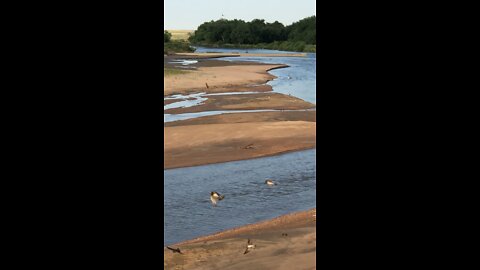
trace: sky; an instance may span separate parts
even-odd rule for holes
[[[231,20],[236,19],[241,19],[245,21],[250,21],[254,19],[263,19],[270,24],[276,21],[282,22],[285,26],[309,16],[316,15],[316,4],[315,0],[164,0],[164,30],[196,30],[198,26],[207,21],[216,20],[223,18]]]

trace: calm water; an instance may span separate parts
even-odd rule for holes
[[[316,149],[270,157],[186,168],[164,170],[164,244],[166,245],[186,240],[227,229],[268,219],[295,211],[305,210],[316,207]],[[235,60],[287,64],[289,68],[273,70],[269,72],[279,78],[269,82],[275,92],[290,94],[315,104],[316,100],[315,70],[316,54],[308,54],[308,57],[264,57],[260,58],[248,57],[220,58],[215,60],[231,61]],[[164,114],[164,121],[173,121],[223,113],[228,111],[209,111],[200,113],[184,114]],[[195,99],[165,106],[171,108],[183,106],[195,106],[209,96],[201,93],[192,95]],[[212,207],[209,197],[211,191],[216,191],[225,195],[225,199],[219,202],[218,207]],[[245,50],[233,49],[217,49],[197,48],[197,52],[213,51],[220,52],[245,52]],[[280,51],[259,49],[255,50],[248,49],[248,53],[292,53]],[[264,182],[266,178],[274,179],[279,185],[272,187],[266,186]],[[183,99],[188,96],[176,96]]]
[[[295,211],[305,210],[316,207],[316,149],[290,153],[271,157],[224,163],[195,167],[168,170],[164,171],[164,239],[166,245],[246,224],[268,219]],[[212,206],[209,198],[211,190],[225,195],[225,199],[219,202],[217,207]],[[271,178],[278,182],[277,186],[269,187],[264,184],[265,178]]]
[[[287,68],[277,69],[268,72],[270,73],[278,77],[278,78],[267,83],[272,86],[274,92],[289,94],[307,101],[316,104],[316,53],[308,53],[306,57],[241,57],[219,58],[215,60],[234,61],[250,61],[274,64],[285,64],[291,66]],[[214,51],[219,52],[245,52],[238,49],[232,49],[204,48],[198,47],[197,52],[210,52]],[[291,52],[271,50],[258,49],[256,50],[248,50],[249,53],[293,53]]]

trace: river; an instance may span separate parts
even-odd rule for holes
[[[164,170],[164,245],[171,244],[227,229],[268,219],[295,211],[305,210],[316,207],[316,148],[269,157],[184,168]],[[290,94],[316,104],[316,54],[308,54],[307,57],[243,57],[221,58],[216,60],[233,61],[237,60],[270,63],[288,64],[289,68],[273,70],[269,72],[279,78],[269,82],[275,92]],[[194,114],[165,115],[165,121],[172,121],[228,112],[203,112]],[[213,207],[209,199],[211,190],[225,195],[225,199],[219,202],[217,207]],[[192,95],[196,100],[184,102],[179,106],[194,106],[209,96],[201,93]],[[244,52],[246,50],[197,48],[197,52],[213,51],[220,52]],[[290,53],[274,50],[248,50],[249,53]],[[279,184],[271,187],[263,183],[268,178],[275,180]],[[168,105],[170,109],[176,105]]]

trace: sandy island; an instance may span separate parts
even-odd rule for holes
[[[261,122],[218,124],[204,124],[181,126],[165,127],[164,130],[165,139],[164,144],[164,168],[167,169],[192,166],[262,157],[282,153],[298,150],[310,149],[316,147],[316,123],[304,121],[278,121],[276,122]]]
[[[223,92],[228,88],[228,92],[239,92],[245,90],[235,90],[236,87],[240,86],[244,87],[250,85],[264,84],[269,81],[274,79],[276,77],[266,72],[276,68],[289,67],[285,65],[257,64],[259,65],[234,65],[226,66],[204,67],[198,67],[197,69],[184,74],[164,77],[164,96],[167,96],[175,94],[182,94],[198,92],[216,93]]]
[[[264,109],[287,110],[299,110],[297,111],[281,111],[270,113],[265,112],[255,114],[243,113],[233,116],[228,114],[202,117],[194,119],[178,121],[164,124],[164,168],[168,169],[263,157],[292,151],[309,149],[316,147],[316,119],[311,117],[314,112],[307,113],[307,109],[314,109],[315,105],[292,96],[271,92],[271,87],[264,83],[276,77],[267,72],[276,68],[285,68],[289,66],[281,64],[262,64],[250,62],[235,62],[198,59],[198,63],[191,65],[193,69],[186,73],[164,77],[164,95],[169,96],[175,94],[241,92],[263,92],[258,94],[226,95],[209,96],[207,101],[200,105],[186,108],[174,108],[165,110],[165,113],[174,114],[224,110],[260,110]],[[173,100],[165,100],[164,104],[171,104]],[[166,58],[164,62],[169,63],[171,58]],[[304,114],[299,114],[300,110],[304,110]],[[270,117],[275,115],[283,117]],[[237,118],[234,122],[232,117]]]
[[[316,265],[316,208],[311,210],[299,212],[282,216],[266,221],[228,230],[215,234],[168,246],[174,248],[179,248],[183,254],[175,253],[164,247],[164,269],[171,269],[269,269],[290,270],[315,269]],[[245,255],[247,239],[251,239],[252,243],[257,246]]]

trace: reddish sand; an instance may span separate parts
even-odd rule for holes
[[[164,269],[277,269],[281,270],[300,269],[315,269],[316,263],[316,208],[283,216],[270,220],[229,230],[212,235],[202,237],[170,246],[174,248],[179,248],[183,254],[175,253],[164,247]],[[247,239],[256,245],[254,249],[245,254]]]
[[[316,146],[316,123],[303,121],[281,121],[277,122],[260,122],[225,124],[217,124],[182,126],[164,127],[164,169],[192,166],[236,160],[240,160],[261,157],[298,150],[313,148]]]
[[[223,92],[226,87],[231,88],[235,86],[240,86],[244,87],[250,84],[263,84],[276,77],[266,72],[269,70],[277,68],[286,67],[286,65],[279,65],[259,64],[257,65],[238,65],[215,67],[200,67],[196,70],[192,70],[185,74],[175,75],[164,77],[164,95],[181,94],[196,92],[200,92],[214,93]]]

